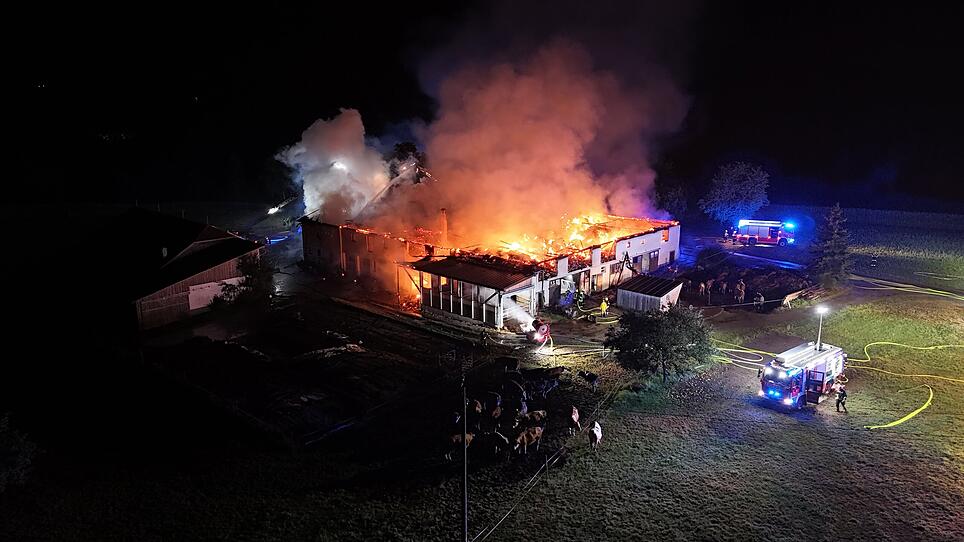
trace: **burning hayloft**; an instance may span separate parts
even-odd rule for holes
[[[474,320],[493,327],[525,328],[542,307],[558,303],[566,293],[577,290],[590,293],[611,288],[634,276],[674,262],[678,253],[680,227],[675,221],[603,216],[570,219],[568,236],[559,239],[534,236],[503,242],[491,247],[477,244],[464,247],[448,246],[447,216],[442,209],[439,230],[419,229],[405,236],[373,231],[350,223],[335,225],[308,218],[302,219],[305,261],[358,282],[369,283],[372,288],[395,291],[400,302],[416,302],[423,311],[450,314]]]

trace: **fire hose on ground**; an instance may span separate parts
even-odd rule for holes
[[[932,288],[928,288],[914,285],[866,277],[855,275],[851,275],[851,280],[858,282],[865,282],[874,286],[866,286],[854,285],[856,288],[868,290],[894,290],[925,295],[931,295],[948,298],[959,301],[964,301],[964,295],[942,290]]]
[[[880,345],[887,345],[923,351],[932,351],[955,348],[964,348],[964,345],[954,344],[926,346],[922,347],[887,341],[878,341],[866,344],[863,349],[866,359],[849,359],[849,367],[854,369],[875,371],[898,377],[911,378],[925,378],[941,380],[964,385],[964,379],[932,374],[913,374],[899,373],[862,364],[873,361],[868,351],[870,347]],[[740,363],[750,364],[762,367],[763,355],[776,356],[774,353],[749,348],[717,339],[712,340],[726,346],[718,349],[725,354],[712,356],[714,360],[724,364],[731,364],[744,369],[755,370]],[[928,383],[897,391],[899,393],[925,387],[929,390],[929,397],[923,405],[899,419],[888,423],[877,425],[864,425],[865,429],[881,429],[895,427],[913,418],[929,407],[933,403],[934,390]],[[759,356],[759,360],[742,357],[747,354]]]

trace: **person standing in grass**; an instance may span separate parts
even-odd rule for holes
[[[743,304],[745,297],[745,287],[742,280],[736,284],[736,293],[735,297],[737,304]]]
[[[836,397],[836,409],[839,413],[842,405],[844,413],[848,413],[847,406],[846,408],[847,392],[845,386],[841,385],[838,389]]]

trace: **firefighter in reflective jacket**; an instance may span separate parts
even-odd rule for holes
[[[837,391],[836,400],[836,408],[837,412],[840,412],[841,405],[843,408],[843,410],[846,414],[848,411],[846,406],[847,394],[846,389],[844,385],[840,385]]]

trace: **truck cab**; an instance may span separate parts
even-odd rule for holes
[[[802,408],[808,404],[819,404],[830,394],[838,377],[842,376],[845,364],[846,355],[841,348],[823,343],[818,346],[813,342],[805,343],[779,354],[764,365],[760,381],[759,397],[790,407]]]

